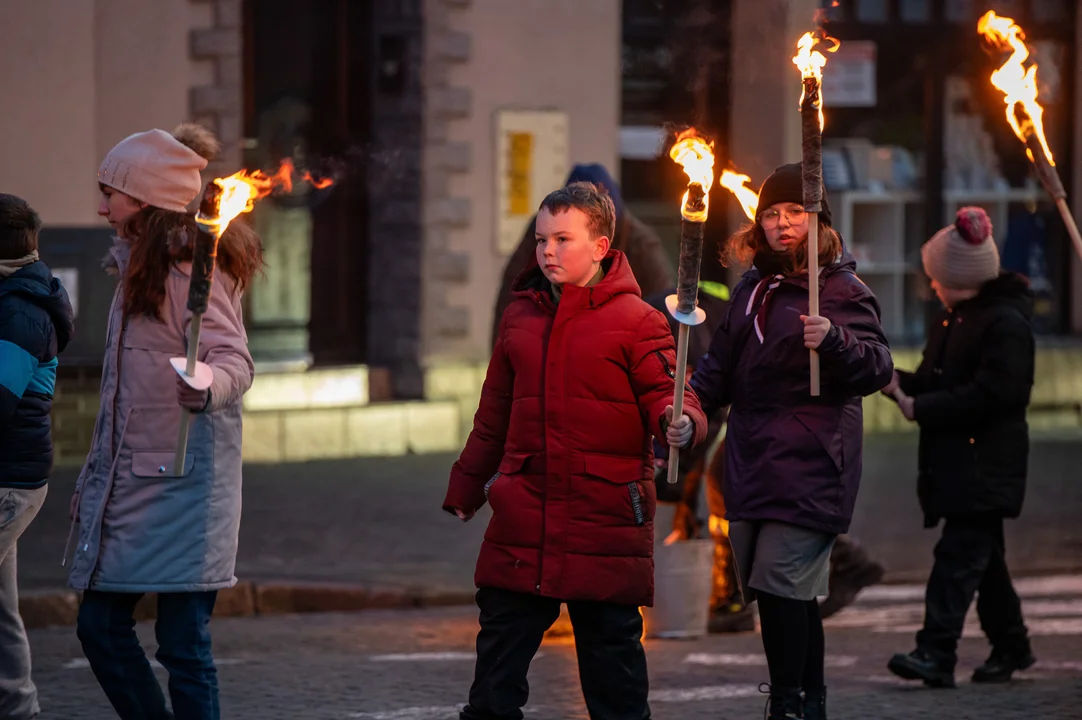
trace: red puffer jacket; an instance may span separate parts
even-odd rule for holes
[[[475,580],[477,587],[493,587],[567,600],[596,600],[632,605],[653,604],[653,521],[656,502],[651,435],[663,437],[659,422],[674,393],[675,355],[671,331],[664,316],[641,299],[638,285],[622,252],[612,250],[603,262],[605,277],[593,288],[566,287],[557,307],[536,261],[515,282],[516,297],[505,312],[469,440],[452,470],[444,509],[471,512],[490,501],[493,513],[477,563]],[[695,394],[688,389],[684,411],[695,422],[695,443],[703,440],[708,426]]]

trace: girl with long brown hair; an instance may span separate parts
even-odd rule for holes
[[[111,150],[99,167],[100,213],[118,233],[104,265],[118,280],[109,316],[99,412],[90,450],[72,501],[72,518],[80,527],[69,582],[84,593],[78,616],[78,636],[95,675],[120,718],[169,718],[163,693],[134,632],[133,610],[144,593],[157,592],[157,658],[168,671],[173,712],[179,718],[207,720],[220,718],[217,680],[208,627],[218,590],[233,586],[241,503],[242,396],[251,385],[254,371],[242,318],[241,295],[263,264],[260,240],[242,220],[232,222],[220,240],[209,306],[203,317],[198,359],[210,367],[214,378],[208,390],[194,391],[175,374],[169,358],[185,356],[191,313],[186,307],[196,223],[188,207],[201,192],[201,172],[218,151],[218,140],[208,131],[196,125],[181,125],[172,134],[155,129],[128,137]],[[194,413],[182,472],[174,473],[174,457],[182,408]]]
[[[827,203],[819,216],[819,278],[808,277],[808,216],[802,205],[801,165],[792,164],[779,167],[762,186],[754,224],[732,236],[723,259],[752,265],[733,292],[728,314],[689,381],[709,418],[720,408],[729,405],[723,490],[731,546],[745,603],[758,601],[763,642],[770,674],[771,720],[823,720],[826,716],[823,628],[817,598],[827,595],[830,553],[837,536],[849,529],[861,474],[862,399],[890,382],[893,367],[875,296],[855,275],[855,264],[832,225]],[[821,363],[821,395],[811,397],[809,348],[818,351]],[[820,315],[809,314],[809,282],[820,286]]]

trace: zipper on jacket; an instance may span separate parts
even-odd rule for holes
[[[641,499],[640,491],[636,482],[630,482],[628,486],[636,525],[640,527],[644,526],[645,520]]]
[[[487,501],[489,493],[491,487],[501,475],[501,472],[496,472],[485,484],[483,488],[484,495]]]
[[[670,378],[675,379],[676,375],[674,370],[672,369],[667,360],[663,354],[660,350],[654,350],[655,354],[657,355],[663,366],[665,372]]]

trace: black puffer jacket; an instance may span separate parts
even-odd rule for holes
[[[43,262],[37,261],[0,280],[0,487],[38,487],[45,483],[52,469],[53,454],[50,415],[55,384],[58,352],[62,351],[73,335],[73,312],[66,292]]]
[[[920,427],[918,494],[928,528],[936,525],[940,518],[979,515],[1018,517],[1023,506],[1029,446],[1026,412],[1034,379],[1035,345],[1031,323],[1035,299],[1024,276],[1006,272],[984,285],[977,296],[939,314],[931,328],[921,364],[915,373],[899,372],[901,390],[914,398],[914,416]]]

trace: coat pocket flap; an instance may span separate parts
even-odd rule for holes
[[[175,452],[134,451],[132,455],[132,475],[139,477],[185,477],[189,475],[194,464],[194,453],[186,453],[183,474],[178,476],[174,473]]]
[[[532,453],[506,453],[503,457],[498,467],[498,472],[502,474],[514,474],[523,471],[527,464],[528,460],[532,457]]]
[[[830,458],[839,474],[844,471],[844,457],[841,418],[844,409],[828,407],[820,410],[815,414],[793,414],[794,419],[814,438],[822,449]]]
[[[583,468],[584,474],[616,484],[625,484],[652,478],[652,472],[648,474],[643,459],[639,457],[625,457],[610,455],[598,455],[588,454],[583,457]]]

